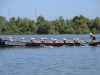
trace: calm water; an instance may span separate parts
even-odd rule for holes
[[[100,75],[100,47],[83,46],[77,47],[76,46],[70,47],[64,47],[66,46],[58,47],[53,47],[49,46],[51,47],[12,47],[0,48],[0,75]],[[67,38],[71,40],[73,40],[74,37],[79,38],[83,40],[89,41],[89,35],[85,34],[87,35],[20,35],[0,35],[3,39],[8,39],[9,36],[10,36],[17,40],[21,40],[19,39],[23,37],[26,38],[28,40],[30,40],[31,37],[35,37],[37,39],[35,40],[40,40],[41,37],[45,37],[49,40],[51,40],[52,37],[57,39],[62,40],[63,37]],[[100,36],[99,34],[96,36]],[[99,38],[96,39],[99,40]]]

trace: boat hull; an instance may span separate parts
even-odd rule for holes
[[[5,46],[5,42],[0,42],[0,46]]]
[[[100,46],[100,42],[92,42],[94,43],[89,43],[90,46]]]
[[[47,44],[43,43],[26,43],[25,46],[40,46],[44,45],[45,46]]]
[[[26,43],[18,41],[14,42],[7,41],[6,44],[6,46],[25,46]]]
[[[2,40],[0,40],[0,47],[5,46],[64,46],[62,45],[69,46],[86,46],[84,45],[93,46],[100,46],[100,42],[96,42],[92,43],[88,42],[89,43],[85,42],[87,43],[73,43],[75,42],[69,43],[51,43],[53,42],[47,43],[34,43],[28,42],[24,43],[19,41],[13,42]]]
[[[71,46],[83,46],[85,44],[77,43],[26,43],[26,46],[64,46],[62,45]]]
[[[5,46],[5,42],[4,39],[3,41],[1,37],[0,40],[0,47]]]

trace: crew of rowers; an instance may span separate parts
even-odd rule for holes
[[[79,43],[84,43],[84,41],[79,39],[80,38],[74,38],[74,40],[72,41],[68,40],[65,38],[63,38],[63,43],[72,43],[70,42]],[[31,38],[31,41],[30,42],[33,43],[52,43],[45,38],[41,38],[41,41],[39,42],[34,39],[36,38]],[[90,38],[92,43],[95,42],[96,38],[96,36],[94,34],[90,33]],[[52,38],[52,42],[55,43],[61,43],[59,40]],[[30,41],[28,41],[23,38],[21,38],[21,42],[28,42]],[[14,42],[17,40],[13,40],[12,37],[9,37],[9,41]]]
[[[34,39],[36,38],[31,38],[31,41],[28,41],[23,38],[21,38],[21,42],[25,42],[38,43],[62,43],[62,42],[59,41],[59,40],[52,38],[51,37],[52,41],[52,42],[49,41],[45,38],[41,38],[41,41],[39,42]],[[72,41],[68,40],[65,38],[63,38],[63,43],[70,43],[74,42],[77,43],[84,43],[84,41],[80,40],[78,39],[80,38],[74,38],[74,40]],[[13,40],[12,37],[9,37],[9,41],[14,42],[17,40]]]

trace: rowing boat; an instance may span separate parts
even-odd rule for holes
[[[31,43],[29,42],[24,45],[29,46],[64,46],[62,45],[71,46],[84,46],[86,44],[80,43],[73,43],[75,42],[71,43]]]
[[[83,46],[87,45],[92,46],[96,46],[100,45],[100,42],[88,43],[77,43],[71,42],[73,43],[37,43],[25,42],[27,43],[19,42],[10,42],[5,44],[8,46],[65,46],[63,45],[68,46]]]
[[[6,46],[25,46],[26,43],[25,42],[15,41],[16,42],[12,41],[14,42],[8,41],[5,42]]]
[[[94,43],[89,43],[90,46],[100,46],[100,42],[92,42]]]
[[[0,39],[0,47],[3,46],[5,46],[5,41],[1,39],[3,38],[0,38]]]
[[[96,46],[100,45],[100,42],[96,42],[92,43],[88,42],[82,43],[74,43],[76,42],[65,43],[61,42],[55,43],[52,42],[44,43],[39,42],[39,43],[26,42],[14,41],[12,42],[8,40],[2,40],[2,38],[0,38],[0,47],[5,46],[64,46],[62,45],[69,46],[86,46],[84,45],[92,46]]]
[[[34,43],[28,42],[24,45],[27,46],[46,46],[45,43]]]

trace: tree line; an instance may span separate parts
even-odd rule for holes
[[[89,19],[83,16],[84,15],[78,15],[80,16],[76,16],[71,19],[63,19],[63,16],[61,16],[57,19],[50,21],[46,20],[43,16],[39,16],[37,17],[37,21],[32,20],[27,18],[23,18],[17,17],[18,18],[12,17],[8,20],[7,21],[6,17],[2,16],[0,16],[0,32],[1,36],[3,34],[9,35],[10,34],[86,34],[91,32],[94,33],[100,33],[100,18],[98,17],[97,17],[94,19]]]

